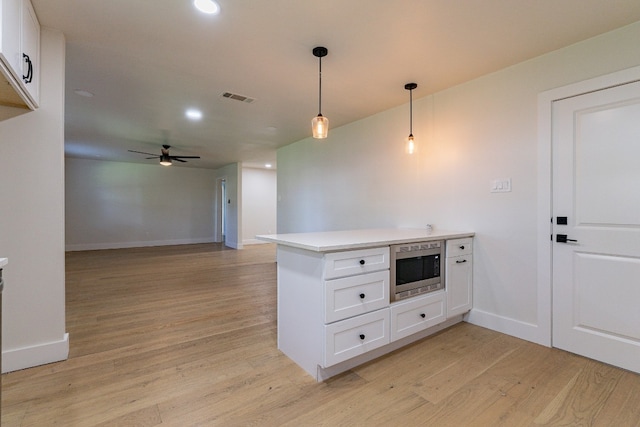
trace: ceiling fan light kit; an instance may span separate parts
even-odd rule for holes
[[[155,155],[151,153],[142,152],[133,150],[127,150],[130,152],[152,156],[146,159],[159,159],[160,161],[159,163],[164,166],[171,166],[174,160],[179,162],[186,163],[186,160],[182,159],[199,159],[201,156],[173,156],[169,154],[170,145],[164,144],[162,147],[160,155]]]

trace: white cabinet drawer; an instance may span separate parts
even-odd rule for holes
[[[329,253],[324,256],[324,279],[329,279],[350,276],[370,272],[382,270],[389,268],[389,247],[382,247],[378,248]]]
[[[472,253],[472,238],[464,238],[460,239],[456,239],[448,240],[446,244],[446,257],[452,257],[464,255],[468,255]]]
[[[412,298],[404,302],[397,303],[391,306],[390,312],[391,316],[391,341],[397,340],[436,325],[442,322],[446,319],[445,297],[445,291],[439,291],[425,296]]]
[[[389,337],[389,308],[383,309],[327,325],[325,325],[325,340],[324,367],[328,367],[387,344],[390,342]]]
[[[325,281],[325,319],[324,323],[329,323],[362,314],[382,308],[387,307],[389,303],[389,270],[385,270],[372,273]]]

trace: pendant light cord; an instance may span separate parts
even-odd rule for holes
[[[320,55],[319,60],[319,104],[319,115],[321,115],[321,100],[322,88],[321,90],[322,84],[322,77],[321,64],[322,58]]]
[[[412,116],[413,118],[412,109],[412,88],[410,91],[410,133],[412,136]]]

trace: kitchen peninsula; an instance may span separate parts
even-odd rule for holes
[[[261,240],[277,243],[278,348],[317,380],[321,381],[430,335],[463,320],[463,315],[472,308],[472,232],[433,231],[429,232],[425,229],[377,229],[281,234],[256,236]],[[390,295],[391,282],[396,280],[390,276],[395,269],[391,248],[395,245],[409,245],[405,248],[442,246],[442,253],[447,261],[437,258],[438,272],[445,286],[394,301],[394,295]],[[444,268],[440,273],[440,262]]]

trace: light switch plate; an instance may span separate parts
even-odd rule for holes
[[[496,179],[491,181],[490,184],[490,192],[494,193],[507,192],[511,192],[511,178],[506,178],[508,179]]]

